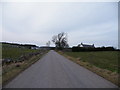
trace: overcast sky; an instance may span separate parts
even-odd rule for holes
[[[14,42],[21,43],[28,43],[35,44],[41,46],[41,45],[45,45],[47,41],[51,40],[53,35],[55,35],[61,32],[66,32],[68,35],[68,42],[70,46],[77,45],[82,42],[82,43],[91,44],[95,44],[95,46],[112,46],[117,47],[118,45],[118,3],[116,2],[65,2],[49,2],[51,3],[46,2],[42,3],[43,2],[33,2],[35,3],[28,2],[24,2],[18,3],[12,2],[14,3],[2,3],[2,16],[3,14],[2,21],[2,41]]]

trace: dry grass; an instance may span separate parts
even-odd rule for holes
[[[109,70],[100,68],[95,66],[94,65],[84,61],[81,61],[80,58],[78,58],[72,57],[67,55],[62,52],[59,51],[58,53],[66,57],[70,60],[80,65],[81,66],[82,66],[95,73],[106,79],[119,86],[120,86],[120,82],[118,80],[119,74],[117,72],[113,72]]]

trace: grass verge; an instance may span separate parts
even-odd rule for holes
[[[105,69],[98,67],[88,62],[83,60],[83,61],[79,59],[81,58],[78,58],[68,55],[67,54],[60,51],[58,53],[64,56],[70,60],[78,64],[83,67],[84,67],[93,72],[108,80],[117,85],[118,86],[120,86],[120,82],[118,80],[119,74],[116,72],[115,72]]]
[[[37,61],[42,57],[43,57],[44,54],[48,52],[44,52],[43,55],[39,54],[30,58],[29,60],[26,60],[22,62],[10,64],[11,65],[6,65],[2,67],[3,71],[2,76],[2,83],[3,87],[10,81],[23,71],[33,64]],[[17,68],[16,65],[19,65]]]

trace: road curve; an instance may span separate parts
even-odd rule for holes
[[[60,55],[56,52],[52,50],[51,50],[41,59],[24,71],[20,74],[4,87],[5,88],[117,88],[117,86],[108,81],[92,72],[78,65],[64,57]]]

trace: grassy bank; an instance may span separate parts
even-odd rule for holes
[[[89,62],[89,63],[101,68],[111,70],[109,71],[117,72],[118,70],[118,52],[116,51],[100,51],[98,52],[68,52],[64,53],[66,54],[73,57],[80,59],[80,60],[85,62]]]
[[[92,72],[96,72],[95,73],[110,81],[117,85],[119,85],[118,78],[119,74],[118,73],[118,52],[116,51],[102,51],[98,52],[66,52],[62,53],[64,52],[58,52],[74,62],[92,71]]]
[[[41,50],[37,49],[30,49],[23,47],[13,46],[9,44],[2,44],[2,58],[3,60],[8,59],[12,60],[12,61],[8,63],[4,63],[2,66],[2,82],[3,86],[9,82],[11,80],[16,77],[16,76],[27,68],[34,63],[40,59],[44,54],[48,52],[47,50],[39,49]]]

